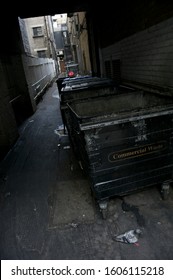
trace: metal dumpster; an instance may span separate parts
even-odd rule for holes
[[[77,82],[81,83],[82,80],[83,82],[84,78],[86,80],[87,79],[91,79],[92,77],[92,79],[94,78],[90,75],[86,75],[82,76],[84,75],[80,75],[72,78],[66,77],[63,82],[63,84],[64,86],[73,84],[74,83],[79,83]]]
[[[75,100],[88,99],[95,98],[99,96],[113,95],[117,93],[117,88],[115,82],[111,80],[106,78],[90,77],[85,77],[83,78],[75,79],[72,81],[68,81],[65,87],[63,87],[61,92],[60,99],[60,106],[61,114],[64,126],[65,127],[66,127],[70,135],[69,117],[67,103],[69,103]]]
[[[107,85],[111,86],[109,85],[116,86],[115,81],[112,81],[114,80],[108,78],[104,78],[88,76],[80,76],[82,77],[78,77],[69,79],[69,78],[64,80],[63,83],[63,92],[66,97],[67,95],[67,93],[73,90],[78,89],[92,87],[96,86],[97,87],[99,85],[103,85],[103,86]]]
[[[89,79],[93,77],[88,75],[87,75],[85,76],[78,76],[70,78],[68,77],[64,77],[61,83],[61,89],[63,91],[65,87],[68,87],[74,84],[80,83],[85,79],[86,81],[86,79],[90,80]],[[61,92],[60,90],[60,95],[61,93]]]
[[[70,78],[65,75],[60,75],[62,76],[59,76],[56,80],[57,85],[59,94],[61,95],[61,91],[63,91],[63,88],[67,86],[70,86],[71,84],[80,83],[82,83],[80,82],[84,79],[87,80],[85,79],[90,78],[92,77],[88,75],[84,76],[78,76],[71,78]]]
[[[104,94],[107,90],[107,92],[114,91],[114,93],[117,86],[113,80],[104,78],[92,77],[88,77],[86,78],[81,78],[75,79],[72,81],[64,81],[62,86],[61,95],[60,97],[61,103],[66,103],[72,100],[77,99],[99,96],[99,93],[104,92]],[[96,91],[96,90],[100,92],[96,92]]]
[[[108,199],[113,196],[121,196],[156,184],[160,185],[164,199],[169,192],[170,182],[172,182],[173,160],[173,98],[156,94],[139,91],[139,92],[124,93],[113,96],[101,97],[96,99],[76,101],[68,104],[70,115],[74,145],[76,148],[77,154],[81,161],[82,167],[89,176],[93,193],[98,202],[103,215],[106,215]]]

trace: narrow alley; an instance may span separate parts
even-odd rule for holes
[[[108,207],[108,216],[106,220],[103,219],[96,202],[93,197],[90,188],[90,183],[83,173],[73,153],[67,134],[64,134],[59,106],[59,96],[56,83],[53,83],[37,106],[36,112],[22,124],[19,131],[20,135],[19,139],[0,165],[1,203],[1,222],[0,245],[1,259],[10,260],[30,260],[34,259],[41,260],[47,259],[64,260],[82,259],[91,260],[130,260],[141,259],[150,260],[173,259],[173,217],[172,213],[173,201],[173,191],[171,187],[168,200],[162,200],[157,186],[121,198],[117,197],[110,199]],[[127,244],[115,241],[116,236],[133,229],[141,229],[141,234],[137,243],[133,244]]]

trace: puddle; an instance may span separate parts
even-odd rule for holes
[[[122,205],[122,210],[126,212],[130,211],[135,215],[137,222],[139,226],[145,226],[145,221],[144,217],[140,214],[139,209],[137,206],[131,205],[127,203],[123,200]]]

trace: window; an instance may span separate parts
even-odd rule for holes
[[[63,31],[67,31],[67,25],[65,24],[61,24],[61,30]]]
[[[58,52],[57,50],[57,58],[58,56],[60,60],[63,60],[64,56],[64,54],[63,50],[59,50]]]
[[[46,58],[46,51],[44,50],[39,50],[41,51],[37,51],[38,57],[41,58]]]
[[[33,37],[43,36],[43,31],[42,26],[38,26],[40,27],[33,27]]]
[[[57,52],[58,55],[63,55],[63,53],[64,55],[63,50],[60,50],[58,51]]]

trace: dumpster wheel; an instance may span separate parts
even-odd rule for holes
[[[169,195],[170,186],[170,182],[169,181],[167,182],[162,183],[161,188],[161,195],[163,200],[167,200]]]
[[[101,209],[102,217],[105,221],[107,218],[108,210],[106,209]]]
[[[107,205],[108,207],[108,200],[102,200],[104,201],[100,201],[99,204],[100,209],[102,216],[102,217],[104,220],[107,219],[108,209]]]

